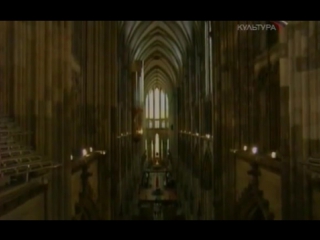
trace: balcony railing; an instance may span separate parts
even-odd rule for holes
[[[51,170],[60,166],[60,165],[48,159],[46,159],[35,152],[32,148],[18,141],[20,135],[30,134],[30,132],[26,132],[21,130],[18,125],[12,119],[5,117],[0,117],[0,184],[3,188],[2,189],[9,187],[13,185],[29,182],[31,178],[35,178],[45,174]]]

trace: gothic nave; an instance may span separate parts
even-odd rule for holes
[[[239,29],[238,25],[275,24],[270,22],[210,21],[0,21],[0,220],[320,220],[320,47],[319,43],[320,21],[289,21],[285,27],[255,30]]]

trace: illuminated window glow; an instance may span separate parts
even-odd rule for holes
[[[169,126],[168,122],[169,118],[169,100],[168,96],[162,89],[156,88],[155,89],[151,89],[147,95],[145,101],[145,116],[147,121],[146,126],[149,128],[168,128]]]

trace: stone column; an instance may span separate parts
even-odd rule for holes
[[[72,214],[71,195],[71,174],[72,170],[71,168],[70,153],[72,149],[72,125],[71,112],[73,108],[72,82],[72,70],[70,60],[72,53],[72,21],[62,21],[62,39],[61,37],[62,44],[62,57],[64,60],[64,64],[62,69],[63,73],[64,95],[64,99],[63,128],[65,142],[63,148],[64,149],[63,154],[64,164],[63,162],[64,170],[64,179],[63,183],[66,189],[64,192],[64,219],[69,220],[72,218]]]
[[[115,21],[110,22],[111,34],[112,38],[111,39],[110,52],[111,82],[112,80],[111,87],[112,91],[111,96],[112,94],[111,101],[111,120],[112,118],[111,127],[112,127],[111,132],[111,152],[112,152],[111,156],[113,160],[110,159],[113,165],[118,164],[118,158],[115,151],[116,147],[116,142],[118,125],[116,120],[117,120],[117,103],[118,95],[117,97],[118,90],[117,92],[118,86],[117,87],[118,77],[118,70],[117,61],[118,63],[117,54],[118,35],[117,22]],[[118,179],[114,178],[116,179],[112,179],[111,196],[112,206],[112,213],[111,218],[114,218],[117,210],[117,182],[114,182]],[[116,175],[119,173],[115,173]]]
[[[6,30],[6,26],[7,26],[5,21],[1,21],[0,24],[0,72],[1,70],[0,77],[0,116],[7,115],[7,111],[6,107],[7,99],[9,94],[7,91],[7,82],[5,78],[5,74],[4,73],[6,68],[5,65],[5,60],[6,56],[5,49],[7,48],[6,43],[6,36],[7,38]]]
[[[288,34],[288,28],[284,28],[279,34],[280,41],[281,55],[279,62],[280,66],[280,127],[281,131],[280,136],[280,149],[282,165],[282,203],[282,219],[290,219],[291,217],[290,211],[291,205],[291,199],[290,195],[291,191],[290,180],[290,155],[289,138],[290,134],[289,103],[289,84],[288,69],[289,59],[287,58],[288,50],[287,38]]]
[[[301,161],[306,161],[303,155],[302,136],[302,118],[301,114],[302,110],[301,94],[302,95],[301,83],[302,77],[301,70],[303,70],[303,66],[301,65],[303,60],[302,55],[300,48],[301,40],[301,35],[296,24],[292,24],[288,29],[290,35],[291,35],[288,41],[288,56],[290,59],[289,78],[290,80],[290,118],[291,122],[290,126],[291,136],[291,176],[292,198],[291,198],[293,214],[293,219],[301,219],[302,215],[302,207],[305,207],[303,201],[303,196],[301,196],[302,192],[301,191],[302,185],[299,181],[303,181],[303,177],[301,175],[301,165],[298,163]]]

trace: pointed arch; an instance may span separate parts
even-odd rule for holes
[[[145,83],[147,84],[158,79],[158,81],[162,81],[167,85],[173,85],[177,83],[182,73],[183,63],[186,49],[193,41],[192,36],[193,26],[193,21],[126,21],[121,23],[121,30],[126,37],[126,44],[130,46],[130,60],[145,60]]]

